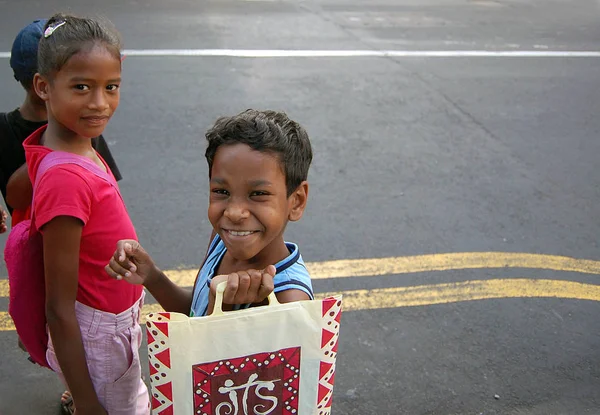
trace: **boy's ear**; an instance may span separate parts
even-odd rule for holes
[[[307,204],[309,186],[307,181],[303,181],[291,195],[290,195],[288,199],[290,210],[287,218],[291,221],[298,221],[302,216]]]
[[[33,88],[35,92],[42,100],[47,101],[49,98],[48,92],[49,86],[49,81],[44,77],[38,73],[35,73],[33,81]]]

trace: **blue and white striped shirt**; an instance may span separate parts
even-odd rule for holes
[[[314,298],[310,277],[299,251],[298,247],[295,243],[286,242],[290,255],[275,265],[276,269],[276,274],[274,278],[274,289],[275,293],[291,289],[297,289],[303,291],[312,299]],[[190,316],[205,316],[207,312],[210,292],[210,282],[215,275],[215,271],[218,267],[224,255],[227,250],[219,235],[216,235],[210,245],[206,259],[198,274],[194,289]],[[249,304],[235,306],[235,309],[249,308]]]

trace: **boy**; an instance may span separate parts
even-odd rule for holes
[[[47,113],[45,103],[37,95],[33,87],[33,78],[37,70],[37,58],[38,46],[46,20],[36,20],[25,27],[17,34],[12,46],[10,64],[16,80],[21,83],[26,92],[23,104],[18,108],[8,113],[0,113],[0,189],[13,220],[13,226],[29,216],[28,208],[31,203],[32,187],[25,164],[25,154],[22,142],[35,131],[47,123]],[[99,136],[93,140],[93,146],[108,164],[116,179],[120,180],[121,176],[117,166],[103,137]],[[0,232],[7,229],[0,224]]]
[[[192,292],[175,285],[160,271],[140,244],[131,240],[119,241],[114,256],[106,267],[107,273],[114,278],[126,280],[133,284],[143,284],[166,311],[186,313],[192,316],[203,316],[212,313],[218,283],[228,281],[223,300],[225,310],[233,310],[261,304],[273,290],[281,303],[313,299],[311,281],[296,244],[284,242],[283,235],[287,222],[301,219],[307,202],[308,192],[307,176],[312,157],[312,151],[307,132],[282,112],[247,110],[235,116],[219,118],[206,135],[208,145],[205,155],[209,166],[210,194],[208,216],[213,228],[211,241]]]

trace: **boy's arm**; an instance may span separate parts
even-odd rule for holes
[[[310,298],[306,292],[296,289],[290,289],[276,293],[277,300],[281,303],[286,303],[298,301],[310,300]]]
[[[193,294],[191,290],[186,288],[180,287],[174,283],[159,269],[156,266],[155,269],[146,281],[144,285],[153,296],[166,311],[172,312],[176,312],[189,315],[193,298]]]
[[[117,243],[117,248],[109,263],[105,268],[108,275],[119,280],[123,279],[132,284],[143,284],[153,296],[166,311],[188,314],[190,310],[192,301],[193,293],[189,290],[178,286],[169,279],[155,264],[153,260],[140,244],[134,240],[122,240]]]
[[[24,164],[16,170],[10,177],[7,184],[6,197],[6,202],[11,208],[24,211],[29,207],[32,201],[33,189],[29,176],[26,163]]]
[[[155,266],[152,273],[156,275],[150,275],[150,279],[147,278],[144,285],[166,311],[179,312],[188,315],[190,312],[193,299],[193,290],[180,287],[173,283],[164,273]],[[213,228],[203,263],[207,260],[209,250],[216,233]]]
[[[43,243],[46,295],[46,318],[57,358],[66,381],[77,405],[77,413],[94,414],[106,414],[99,401],[89,374],[80,328],[75,312],[75,303],[78,289],[79,255],[80,243],[83,224],[79,219],[68,216],[58,216],[43,226]]]

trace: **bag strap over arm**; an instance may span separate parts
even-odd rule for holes
[[[30,230],[33,234],[35,228],[34,221],[34,205],[36,189],[41,179],[50,168],[60,165],[67,164],[74,164],[79,166],[94,174],[98,177],[106,181],[116,190],[120,198],[121,195],[117,184],[115,180],[108,172],[103,170],[91,160],[86,157],[80,156],[72,153],[60,151],[52,151],[42,159],[38,168],[33,185],[33,192],[31,208],[31,217],[32,225]]]

